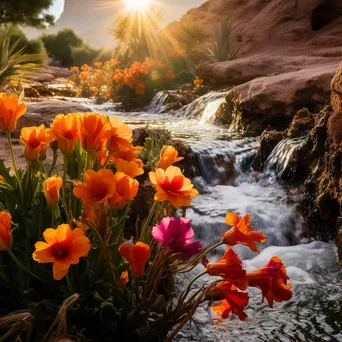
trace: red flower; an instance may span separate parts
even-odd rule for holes
[[[242,267],[242,262],[236,253],[230,248],[220,260],[216,261],[218,262],[210,263],[207,267],[207,271],[210,276],[220,276],[226,280],[233,284],[242,290],[246,289],[248,285],[248,281],[246,275],[246,271]]]
[[[238,244],[242,244],[247,246],[254,252],[260,252],[258,248],[256,247],[255,242],[266,242],[266,236],[262,232],[256,231],[251,231],[251,216],[249,213],[244,216],[240,219],[235,213],[228,213],[225,218],[226,224],[234,226],[230,230],[223,234],[222,237],[223,242],[230,246]]]
[[[220,305],[212,305],[211,308],[216,312],[223,318],[227,318],[230,312],[238,316],[240,320],[246,320],[247,314],[243,310],[248,303],[249,299],[248,293],[244,292],[239,292],[236,287],[229,282],[224,282],[217,285],[208,292],[208,297],[212,300],[220,300]]]
[[[262,292],[262,302],[266,298],[268,302],[270,307],[272,307],[274,302],[278,302],[287,301],[292,298],[291,285],[286,283],[289,278],[287,275],[285,266],[279,258],[274,255],[269,262],[264,266],[259,269],[252,271],[248,272],[247,275],[250,287],[251,286],[259,288]]]

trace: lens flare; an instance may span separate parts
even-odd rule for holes
[[[125,0],[126,2],[126,7],[129,9],[144,9],[148,7],[151,4],[152,0]]]

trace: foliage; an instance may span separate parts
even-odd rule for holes
[[[109,98],[116,102],[122,102],[124,106],[129,106],[144,105],[148,103],[158,90],[169,89],[173,86],[173,81],[175,77],[172,70],[166,65],[157,60],[147,59],[143,62],[134,62],[129,68],[121,68],[119,61],[113,59],[102,63],[97,61],[92,68],[88,65],[83,65],[80,69],[76,67],[72,68],[73,74],[71,81],[81,89],[81,96],[91,96]]]
[[[0,0],[0,23],[7,23],[18,24],[26,26],[31,26],[39,28],[44,28],[48,25],[52,25],[54,22],[54,17],[46,13],[46,12],[52,4],[54,0],[37,0],[33,1],[21,0]]]
[[[13,41],[12,35],[15,30],[12,26],[2,25],[0,28],[0,89],[11,86],[17,86],[22,82],[28,80],[38,72],[41,66],[40,63],[44,58],[44,54],[43,50],[39,53],[26,53],[26,48],[22,43],[24,37],[19,34],[17,38]],[[32,49],[34,46],[30,45]]]
[[[191,198],[199,194],[191,182],[175,164],[182,159],[172,146],[163,146],[156,135],[145,139],[145,147],[133,146],[132,130],[118,118],[94,113],[57,115],[50,128],[41,127],[24,127],[20,133],[27,165],[22,171],[17,166],[10,137],[25,109],[25,105],[19,103],[17,96],[0,95],[0,105],[3,110],[0,119],[0,129],[6,133],[15,176],[0,162],[0,289],[1,308],[0,339],[57,341],[62,338],[108,342],[114,339],[125,341],[172,341],[175,336],[191,318],[199,306],[208,301],[213,310],[224,318],[231,314],[244,320],[247,316],[244,310],[249,301],[248,287],[257,287],[272,308],[273,302],[288,301],[292,295],[285,267],[279,258],[274,257],[260,269],[246,272],[240,259],[230,246],[242,244],[259,253],[256,243],[262,243],[267,239],[262,232],[253,231],[250,213],[241,217],[229,212],[224,219],[230,227],[213,245],[204,247],[200,242],[193,240],[194,233],[190,221],[183,217],[175,218],[177,208],[187,208],[191,203]],[[203,269],[183,289],[175,290],[174,278],[195,269]],[[229,245],[223,257],[216,262],[209,262],[206,255],[220,245]],[[46,163],[46,151],[52,149],[53,161],[51,166]],[[149,208],[142,216],[135,212],[147,203]],[[203,276],[207,277],[202,283],[194,284]],[[58,164],[59,155],[63,160],[63,165]],[[146,183],[152,191],[146,191]]]
[[[36,62],[40,64],[45,64],[47,60],[47,53],[43,43],[40,39],[29,40],[24,32],[19,29],[18,27],[14,27],[13,30],[11,37],[11,42],[9,43],[13,44],[19,39],[21,40],[20,41],[15,51],[16,52],[21,49],[25,49],[24,51],[27,53],[32,54],[36,54],[41,55],[41,58]]]
[[[211,48],[208,49],[210,59],[215,62],[219,62],[229,60],[236,59],[237,54],[240,49],[233,51],[232,42],[232,24],[230,20],[223,20],[220,25],[221,26],[214,25],[214,31],[215,37]]]
[[[101,49],[95,49],[85,44],[80,47],[76,47],[72,48],[72,56],[73,64],[76,66],[80,67],[85,64],[93,65],[96,62],[104,62],[111,59],[113,53],[109,50]]]
[[[72,48],[81,47],[83,43],[83,40],[75,34],[75,32],[71,29],[64,29],[55,34],[46,34],[41,37],[41,41],[42,40],[49,56],[60,63],[63,67],[70,67],[73,63],[72,52]]]

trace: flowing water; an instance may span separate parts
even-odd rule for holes
[[[108,105],[94,106],[94,110],[118,116],[132,127],[141,127],[146,126],[169,129],[174,137],[183,139],[190,145],[196,155],[201,176],[200,183],[204,190],[201,195],[193,199],[192,205],[187,211],[187,217],[191,219],[197,238],[204,244],[209,244],[220,240],[220,236],[227,228],[224,222],[224,216],[230,210],[242,215],[248,212],[252,213],[253,227],[264,232],[268,238],[264,245],[259,245],[262,250],[258,256],[243,246],[234,247],[246,265],[247,271],[263,266],[274,255],[279,256],[285,264],[293,287],[293,299],[285,303],[275,303],[272,309],[261,303],[261,293],[253,288],[250,292],[250,302],[246,310],[248,317],[245,322],[241,322],[235,317],[223,320],[212,312],[206,305],[198,309],[192,321],[177,336],[176,341],[206,341],[210,342],[229,341],[342,341],[342,317],[341,313],[342,297],[342,278],[338,268],[336,250],[333,242],[327,243],[319,241],[308,242],[303,236],[304,220],[296,209],[289,189],[285,189],[278,181],[294,151],[301,144],[301,139],[293,140],[284,140],[277,146],[268,159],[264,172],[258,172],[253,168],[254,162],[258,160],[257,137],[244,137],[228,132],[226,128],[214,126],[211,122],[219,106],[224,100],[224,93],[210,93],[179,111],[171,114],[158,114],[163,105],[160,93],[146,112],[128,113],[118,113]],[[179,280],[179,286],[183,287],[195,274],[204,269],[199,266],[192,273]],[[225,252],[223,248],[210,256],[210,260],[215,260]],[[209,281],[208,277],[204,277],[195,284]]]

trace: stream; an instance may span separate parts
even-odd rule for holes
[[[244,323],[234,316],[224,320],[212,312],[207,305],[200,307],[191,321],[174,340],[179,342],[192,341],[210,342],[229,341],[342,341],[342,317],[341,313],[342,297],[342,277],[338,266],[336,248],[334,242],[310,241],[304,237],[304,219],[296,209],[295,200],[292,194],[296,189],[284,188],[279,179],[295,148],[301,143],[300,139],[293,141],[284,140],[278,144],[270,156],[262,172],[258,172],[253,169],[253,163],[258,157],[258,137],[244,137],[225,128],[212,124],[215,113],[224,99],[224,93],[209,93],[191,104],[173,113],[159,114],[164,104],[163,94],[157,94],[146,112],[126,113],[116,112],[114,107],[107,104],[95,105],[84,99],[84,103],[95,111],[117,116],[134,128],[148,125],[152,128],[164,128],[170,131],[173,137],[184,140],[192,148],[198,161],[201,185],[205,190],[203,194],[193,199],[192,205],[187,211],[187,217],[191,219],[196,236],[204,245],[219,241],[221,235],[227,228],[224,222],[224,215],[231,210],[241,215],[251,212],[254,230],[263,231],[267,236],[267,242],[258,246],[263,251],[258,255],[241,246],[234,247],[248,270],[258,268],[266,264],[273,255],[279,256],[286,266],[293,292],[293,300],[283,303],[275,303],[272,309],[261,303],[261,292],[255,289],[248,290],[251,298],[246,310],[248,317]],[[182,287],[197,273],[204,269],[199,265],[195,270],[178,280],[178,286]],[[216,260],[225,252],[223,248],[210,256],[209,260]],[[196,284],[209,281],[208,277],[202,277]],[[234,174],[233,181],[229,175]]]

